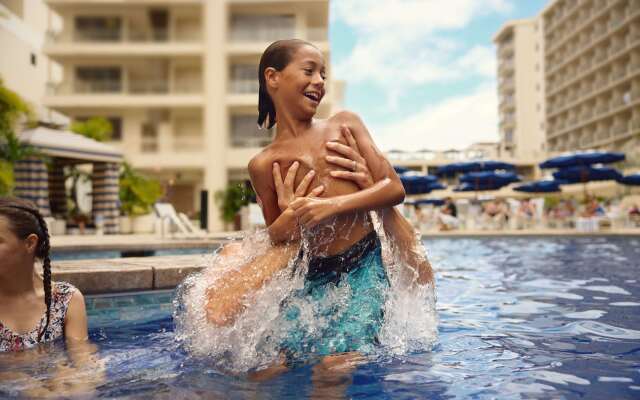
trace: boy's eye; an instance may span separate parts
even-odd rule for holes
[[[308,68],[305,68],[304,70],[306,74],[311,74],[313,72],[312,69]]]

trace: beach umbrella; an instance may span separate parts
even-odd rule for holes
[[[15,182],[14,193],[16,197],[30,201],[36,205],[43,217],[47,217],[51,216],[48,184],[48,175],[47,168],[43,160],[35,156],[31,156],[18,161],[14,164],[14,172]]]
[[[625,185],[634,186],[640,186],[640,173],[636,173],[629,175],[621,177],[623,178],[618,179],[618,182]]]
[[[473,185],[477,185],[486,184],[490,185],[495,183],[498,184],[504,184],[504,185],[520,181],[520,178],[515,173],[511,172],[482,171],[484,172],[472,172],[465,174],[460,177],[460,183],[467,183]]]
[[[539,181],[534,181],[528,182],[513,188],[513,190],[521,192],[530,193],[546,193],[561,192],[560,187],[561,181],[555,180],[543,180]]]
[[[412,175],[402,174],[400,178],[406,193],[410,195],[431,193],[431,191],[436,190],[444,189],[446,187],[438,182],[436,177],[432,175]]]
[[[476,161],[458,162],[445,165],[438,168],[436,173],[439,175],[452,175],[456,173],[477,172],[483,171],[506,170],[514,170],[515,166],[512,164],[504,162],[492,160],[480,160]]]
[[[497,182],[477,184],[469,183],[466,182],[453,189],[457,192],[468,192],[475,191],[473,192],[484,191],[489,191],[501,189],[503,187],[508,185],[510,183],[502,182]]]
[[[625,156],[624,153],[614,152],[590,151],[592,152],[579,152],[551,158],[539,164],[540,168],[546,169],[549,168],[563,168],[581,166],[589,166],[595,164],[607,164],[625,160]]]
[[[620,172],[613,168],[609,167],[572,166],[574,167],[563,168],[553,173],[554,180],[559,180],[566,181],[560,184],[585,183],[593,181],[619,180],[623,178]]]

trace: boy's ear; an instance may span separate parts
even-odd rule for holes
[[[264,73],[267,86],[273,89],[277,89],[277,88],[279,84],[279,79],[280,75],[278,71],[274,68],[273,67],[269,67],[267,68],[266,68]]]

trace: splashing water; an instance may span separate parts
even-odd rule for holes
[[[217,252],[208,260],[208,267],[201,271],[188,277],[178,288],[174,304],[174,319],[176,326],[176,338],[191,355],[206,359],[216,368],[231,373],[241,373],[274,365],[282,359],[279,344],[294,327],[293,322],[281,317],[284,299],[291,300],[291,294],[304,287],[309,261],[309,237],[313,237],[315,247],[320,242],[328,242],[326,232],[335,231],[335,221],[331,221],[321,227],[323,235],[303,232],[303,239],[300,244],[303,252],[295,251],[300,257],[291,257],[286,266],[278,271],[261,289],[243,299],[244,311],[230,326],[216,326],[208,322],[205,306],[207,302],[207,289],[216,283],[219,278],[231,271],[238,271],[248,263],[265,254],[271,246],[267,231],[263,229],[254,231],[246,235],[232,254]],[[414,269],[403,262],[392,240],[386,237],[381,226],[381,218],[373,213],[372,220],[381,240],[384,264],[391,285],[380,289],[385,291],[384,319],[378,337],[380,344],[371,357],[384,358],[431,349],[437,334],[437,320],[433,285],[416,285]],[[338,316],[348,305],[351,288],[343,282],[338,285],[329,283],[322,299],[312,301],[296,298],[295,303],[299,312],[296,327],[303,326],[305,338],[321,335],[330,322],[330,318],[318,318],[313,307],[326,308],[329,304]],[[363,223],[355,218],[353,223]]]

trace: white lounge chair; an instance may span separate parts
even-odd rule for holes
[[[153,206],[158,217],[161,221],[162,227],[161,231],[163,236],[164,236],[166,226],[165,221],[169,220],[171,226],[175,226],[178,232],[183,235],[189,237],[201,237],[205,235],[205,232],[194,226],[185,214],[181,213],[177,213],[172,204],[168,203],[157,203]]]

